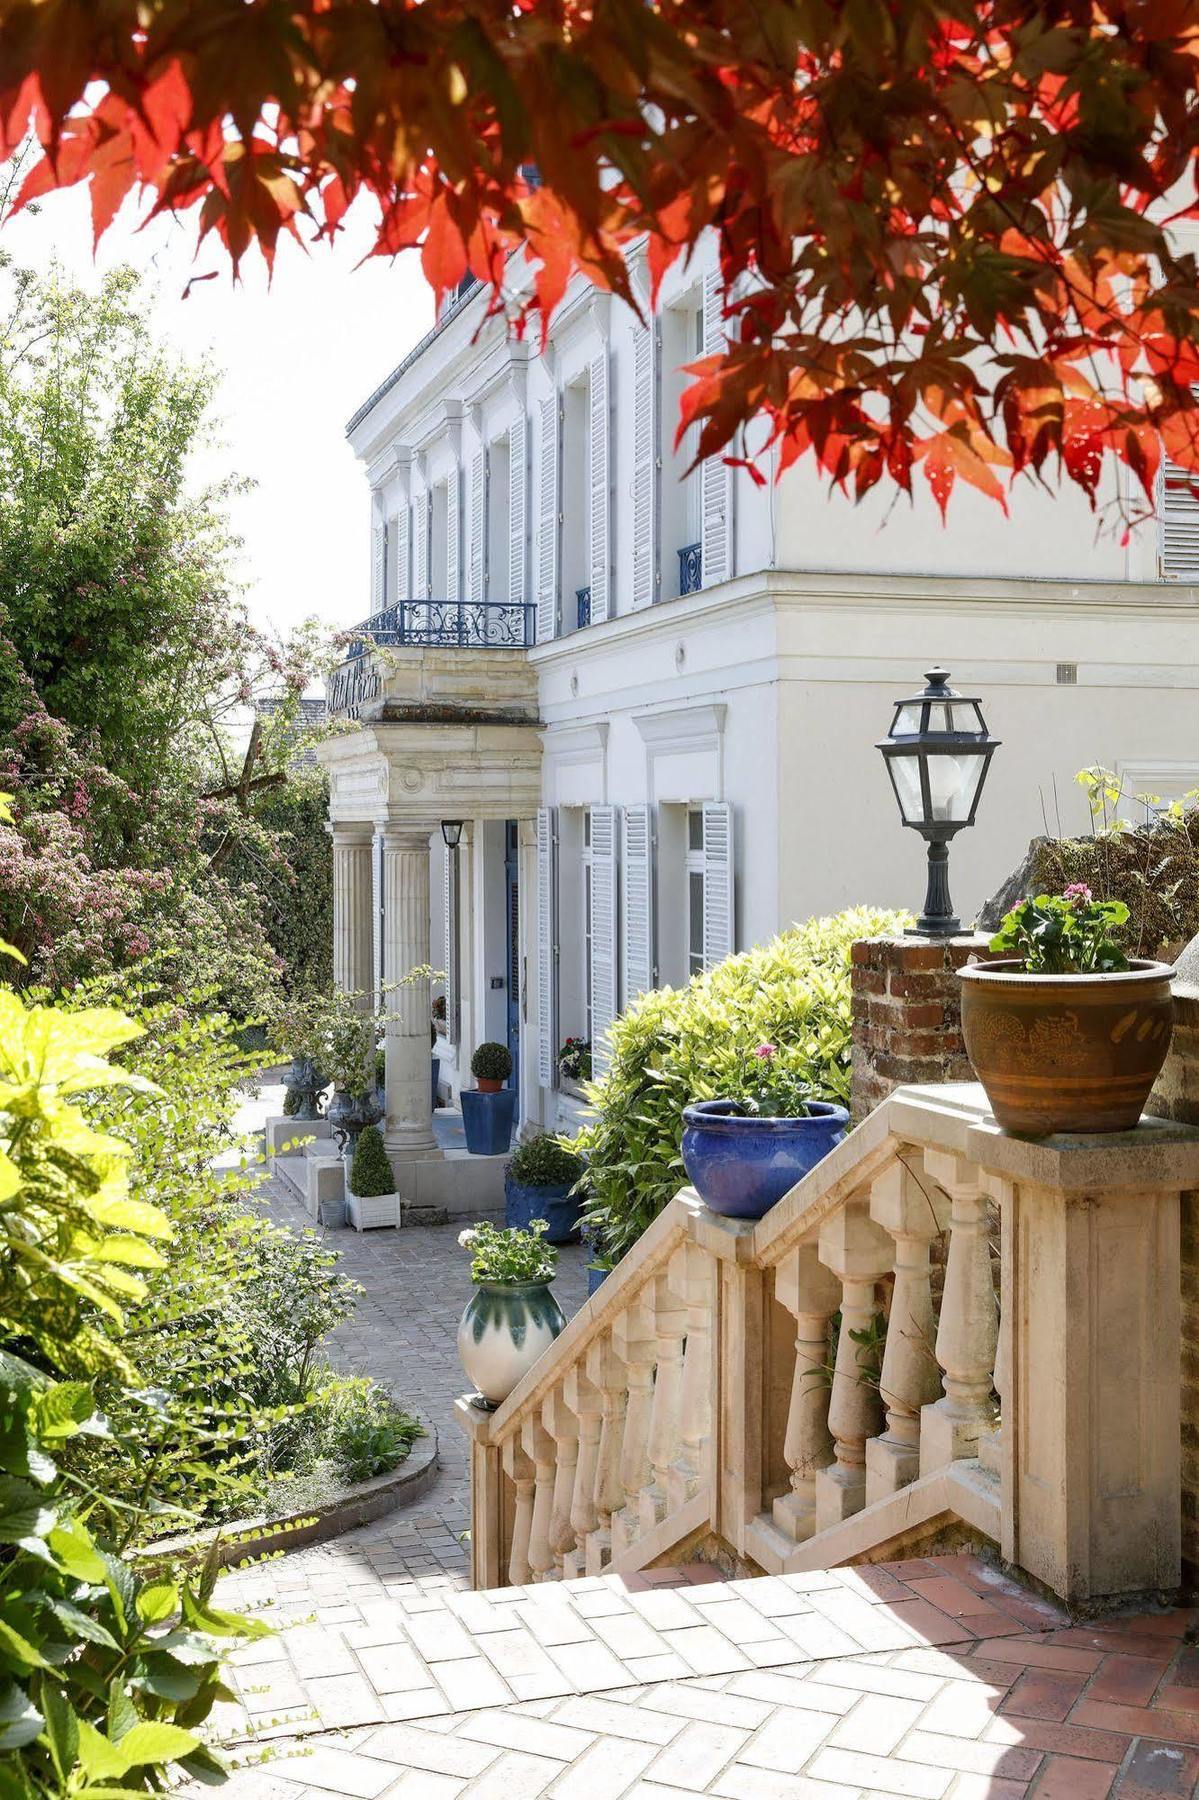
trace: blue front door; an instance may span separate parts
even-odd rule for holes
[[[507,987],[507,1043],[512,1058],[513,1068],[510,1084],[513,1091],[519,1093],[521,982],[519,914],[519,860],[518,827],[516,820],[508,820],[505,826],[505,864]]]

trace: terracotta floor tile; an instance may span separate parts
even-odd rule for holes
[[[1199,1687],[1199,1649],[1184,1649],[1181,1653],[1177,1664],[1172,1673],[1172,1682],[1178,1685],[1193,1687]]]
[[[1031,1790],[1033,1800],[1106,1800],[1118,1771],[1118,1765],[1083,1760],[1060,1756],[1049,1756]]]
[[[1101,1627],[1098,1622],[1093,1625],[1069,1627],[1052,1631],[1045,1636],[1044,1641],[1054,1645],[1096,1649],[1103,1655],[1120,1654],[1137,1656],[1150,1661],[1157,1661],[1164,1670],[1176,1652],[1174,1641]]]
[[[939,1572],[939,1561],[924,1559],[912,1559],[875,1564],[871,1566],[887,1572],[902,1581],[908,1582],[913,1579],[932,1578]]]
[[[1000,1714],[983,1732],[984,1740],[1024,1745],[1044,1751],[1093,1760],[1120,1763],[1128,1748],[1130,1736],[1126,1733],[1017,1717]]]
[[[1106,1658],[1088,1687],[1088,1698],[1140,1706],[1147,1705],[1161,1681],[1163,1673],[1161,1663],[1155,1660],[1116,1654]]]
[[[1030,1629],[1039,1630],[1049,1626],[1065,1623],[1066,1615],[1059,1609],[1029,1596],[996,1591],[987,1593],[989,1603]]]
[[[1003,1609],[999,1600],[983,1602],[987,1611],[962,1615],[959,1622],[963,1628],[969,1630],[980,1639],[1001,1636],[1019,1636],[1028,1634],[1029,1624],[1014,1617]],[[1039,1629],[1042,1622],[1038,1621],[1035,1628]]]
[[[951,1800],[1023,1800],[1030,1790],[1027,1783],[986,1775],[960,1774],[952,1790]]]
[[[1084,1698],[1076,1705],[1070,1717],[1070,1723],[1105,1730],[1125,1732],[1130,1735],[1172,1740],[1185,1744],[1199,1744],[1199,1714],[1090,1701]]]
[[[870,1601],[887,1602],[911,1598],[909,1586],[889,1570],[878,1566],[864,1565],[837,1570],[843,1582],[851,1591]]]
[[[898,1749],[897,1759],[934,1767],[1028,1781],[1039,1767],[1042,1755],[1035,1749],[1025,1746],[956,1738],[917,1730],[909,1733]]]
[[[974,1631],[924,1599],[913,1599],[887,1604],[883,1610],[926,1644],[934,1646],[958,1642],[967,1643],[976,1635]]]
[[[1181,1639],[1194,1624],[1199,1616],[1199,1609],[1188,1607],[1177,1607],[1165,1612],[1148,1614],[1124,1615],[1111,1621],[1114,1628],[1131,1631],[1141,1635],[1162,1636]]]
[[[1182,1745],[1141,1741],[1135,1748],[1131,1759],[1115,1790],[1118,1800],[1190,1800],[1199,1785],[1199,1752]]]
[[[1000,1709],[1003,1713],[1055,1722],[1063,1722],[1077,1701],[1086,1682],[1086,1676],[1063,1671],[1033,1670],[1023,1674],[1004,1699]]]
[[[954,1575],[945,1574],[929,1579],[912,1579],[906,1584],[916,1597],[924,1599],[952,1617],[959,1618],[966,1614],[985,1614],[989,1609],[979,1605],[980,1596],[976,1588],[968,1586]]]
[[[983,1640],[976,1647],[976,1654],[984,1659],[1019,1664],[1029,1668],[1044,1668],[1089,1675],[1100,1666],[1102,1659],[1100,1653],[1042,1642],[1039,1638],[1020,1638]]]
[[[1178,1685],[1172,1681],[1161,1689],[1153,1704],[1166,1710],[1199,1711],[1199,1687]]]

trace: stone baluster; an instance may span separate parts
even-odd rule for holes
[[[564,1401],[578,1421],[578,1447],[575,1478],[570,1513],[570,1524],[576,1539],[576,1550],[564,1554],[563,1571],[565,1579],[585,1573],[587,1543],[599,1524],[595,1506],[595,1487],[601,1429],[601,1398],[585,1369],[577,1365],[568,1372],[564,1384]]]
[[[577,1418],[566,1402],[563,1390],[558,1388],[542,1404],[542,1424],[555,1442],[555,1472],[549,1538],[557,1569],[561,1572],[564,1558],[576,1550],[576,1537],[571,1517],[579,1449],[579,1426]]]
[[[555,1478],[555,1441],[538,1417],[534,1416],[524,1421],[521,1430],[522,1446],[534,1469],[534,1491],[527,1558],[533,1581],[543,1581],[552,1578],[555,1572],[556,1557],[551,1542],[551,1523]]]
[[[797,1543],[804,1540],[815,1531],[815,1481],[817,1472],[833,1460],[833,1442],[827,1425],[830,1393],[826,1372],[829,1322],[841,1299],[841,1286],[833,1273],[820,1260],[815,1242],[793,1251],[780,1262],[775,1272],[775,1297],[796,1318],[795,1359],[783,1455],[790,1471],[790,1490],[773,1502],[774,1523]]]
[[[950,1238],[935,1355],[944,1375],[944,1396],[921,1410],[920,1471],[928,1474],[958,1459],[977,1456],[980,1432],[990,1431],[994,1418],[992,1391],[998,1332],[998,1314],[988,1241],[987,1201],[977,1168],[953,1153],[929,1150],[923,1155],[926,1174],[943,1188],[950,1198]]]
[[[854,1197],[822,1224],[819,1236],[819,1257],[841,1281],[841,1320],[827,1422],[834,1441],[835,1461],[815,1474],[816,1528],[821,1531],[861,1511],[866,1497],[866,1443],[877,1431],[881,1407],[875,1383],[867,1378],[869,1363],[865,1346],[852,1336],[874,1330],[880,1313],[875,1284],[893,1267],[894,1247],[889,1235],[873,1222],[863,1197]]]
[[[597,1525],[588,1537],[586,1548],[586,1574],[598,1575],[610,1563],[612,1551],[612,1516],[624,1504],[624,1492],[621,1480],[621,1465],[627,1394],[625,1367],[614,1347],[610,1333],[590,1346],[587,1355],[587,1373],[600,1395],[601,1419],[598,1452],[595,1469],[594,1502]]]
[[[660,1274],[655,1279],[652,1304],[656,1342],[656,1368],[648,1447],[653,1477],[640,1499],[640,1528],[643,1536],[668,1514],[668,1474],[680,1447],[684,1353],[688,1319],[686,1301],[671,1288],[668,1274]]]
[[[712,1404],[712,1335],[714,1300],[714,1267],[709,1257],[694,1244],[681,1245],[669,1262],[670,1285],[687,1301],[687,1334],[684,1354],[679,1449],[668,1475],[667,1491],[669,1510],[677,1510],[697,1492],[706,1466],[711,1432]]]
[[[510,1585],[522,1585],[530,1580],[529,1552],[533,1515],[535,1474],[534,1465],[516,1436],[506,1440],[503,1449],[504,1468],[515,1488],[512,1534],[508,1570]]]
[[[640,1534],[640,1498],[652,1479],[649,1445],[654,1389],[654,1368],[657,1345],[652,1308],[639,1302],[620,1315],[613,1328],[613,1347],[624,1366],[627,1392],[627,1401],[619,1473],[624,1498],[621,1508],[611,1516],[612,1548],[614,1557],[634,1542]]]
[[[897,1160],[871,1183],[870,1217],[893,1238],[895,1278],[880,1380],[880,1396],[886,1411],[887,1431],[866,1443],[866,1501],[868,1505],[915,1481],[920,1469],[921,1409],[941,1396],[941,1379],[935,1353],[936,1323],[931,1290],[931,1246],[946,1227],[949,1204],[940,1187],[922,1172],[919,1150],[912,1150],[904,1161]]]

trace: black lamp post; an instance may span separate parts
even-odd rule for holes
[[[454,850],[458,848],[463,828],[464,820],[443,820],[440,825],[444,843],[447,849]]]
[[[941,938],[955,935],[962,929],[950,898],[947,869],[949,840],[960,830],[972,825],[990,761],[999,741],[989,735],[978,698],[961,696],[948,686],[948,671],[936,666],[926,673],[927,687],[919,694],[898,702],[888,736],[876,746],[883,754],[904,824],[920,832],[927,842],[928,880],[923,912],[913,929],[915,934]]]

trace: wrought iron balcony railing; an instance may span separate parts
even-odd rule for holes
[[[535,641],[535,606],[525,602],[461,601],[427,599],[403,601],[381,610],[353,628],[346,653],[348,659],[359,658],[375,648],[442,647],[516,649],[531,647]]]
[[[678,550],[679,564],[679,595],[683,596],[699,591],[702,587],[702,547],[699,542],[682,547]]]
[[[581,629],[589,625],[591,620],[591,590],[589,585],[576,590],[576,626]]]

